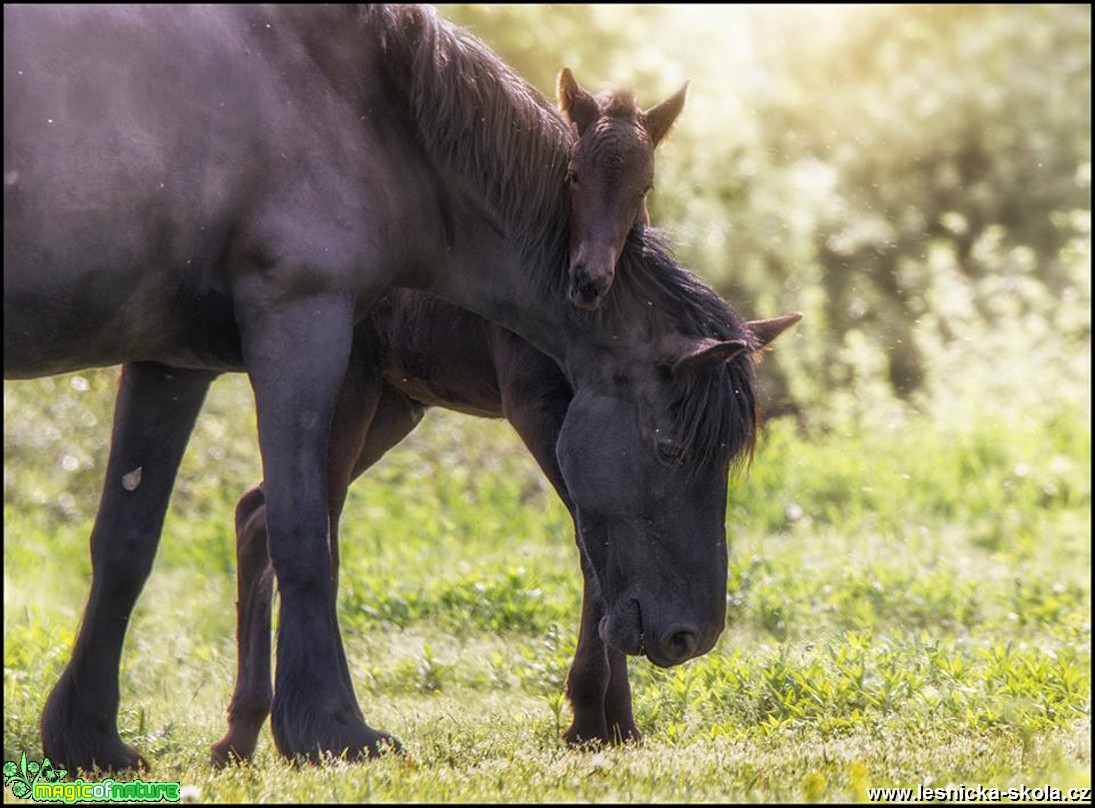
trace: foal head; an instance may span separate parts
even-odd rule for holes
[[[564,68],[558,76],[557,91],[559,107],[565,118],[576,128],[579,138],[573,150],[567,173],[570,197],[569,296],[574,303],[584,309],[595,309],[612,285],[616,265],[630,229],[647,222],[645,196],[652,187],[654,175],[654,149],[668,132],[684,105],[687,83],[663,102],[643,111],[639,110],[630,91],[616,90],[603,93],[595,97],[579,86],[569,69]]]

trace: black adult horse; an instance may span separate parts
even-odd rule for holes
[[[579,511],[585,547],[606,603],[599,634],[616,650],[671,665],[710,649],[723,628],[726,583],[725,496],[728,464],[751,434],[756,415],[748,353],[758,344],[739,318],[688,276],[635,272],[592,313],[566,302],[568,207],[563,185],[571,137],[562,118],[479,44],[453,31],[427,9],[412,7],[5,7],[4,376],[26,378],[124,362],[104,490],[91,540],[94,581],[72,657],[41,717],[44,752],[69,767],[129,768],[143,761],[117,734],[119,662],[129,615],[150,571],[178,464],[209,384],[220,372],[245,370],[254,388],[268,512],[269,550],[282,598],[271,726],[283,755],[374,754],[389,737],[367,726],[348,682],[332,596],[326,463],[330,423],[350,355],[354,326],[388,286],[407,285],[432,292],[516,332],[560,364],[575,394],[558,437],[558,465]]]

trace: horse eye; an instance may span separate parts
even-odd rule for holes
[[[572,169],[568,169],[567,171],[565,180],[568,185],[573,186],[578,185],[578,178],[576,172]]]
[[[677,442],[667,438],[657,439],[655,447],[659,459],[668,464],[679,464],[683,456],[684,452],[683,446]]]

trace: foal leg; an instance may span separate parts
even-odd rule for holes
[[[238,598],[237,603],[237,672],[234,691],[228,712],[228,730],[225,736],[211,747],[211,762],[214,767],[222,767],[234,761],[249,760],[253,755],[260,730],[269,714],[272,699],[270,630],[274,575],[267,548],[266,511],[263,490],[260,484],[246,492],[237,502],[235,517]]]
[[[353,328],[351,299],[340,295],[318,295],[298,300],[270,299],[258,288],[239,313],[245,357],[255,393],[264,470],[268,544],[281,598],[275,681],[271,723],[276,746],[284,757],[304,756],[315,761],[327,753],[357,758],[379,754],[383,746],[397,746],[394,739],[367,726],[344,675],[345,661],[333,602],[331,553],[329,549],[328,446],[333,411],[347,368]]]
[[[151,363],[129,363],[123,369],[116,405],[110,454],[101,499],[90,542],[93,574],[91,590],[71,660],[47,700],[40,723],[44,755],[69,770],[98,767],[109,770],[123,770],[148,765],[134,748],[121,742],[117,728],[120,659],[129,618],[152,566],[176,472],[196,418],[214,374],[173,368]]]
[[[337,601],[339,578],[339,525],[349,486],[374,460],[366,460],[368,442],[384,421],[383,393],[385,389],[378,372],[356,347],[351,355],[349,368],[335,408],[328,459],[329,490],[328,497],[329,531],[329,548],[331,560],[331,605],[332,618],[337,624]],[[347,689],[353,692],[353,683],[343,648],[340,643],[340,674]]]
[[[376,388],[370,388],[372,414],[363,430],[356,430],[357,419],[351,418],[354,407],[340,405],[336,413],[333,440],[342,437],[341,447],[332,446],[330,472],[332,481],[329,507],[331,531],[330,546],[332,573],[332,609],[337,612],[337,602],[340,550],[339,531],[340,521],[350,483],[362,474],[412,431],[422,419],[424,407],[394,388],[384,385],[377,395]],[[352,679],[344,655],[342,659],[342,676],[352,690]],[[344,393],[343,402],[348,400]]]

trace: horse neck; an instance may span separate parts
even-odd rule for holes
[[[545,294],[542,273],[554,271],[566,273],[565,263],[551,268],[543,258],[535,267],[515,240],[502,237],[494,228],[482,224],[472,225],[464,215],[454,228],[454,242],[444,252],[426,290],[517,334],[534,347],[562,364],[566,362],[574,341],[569,337],[570,315],[565,307],[573,307],[560,288],[558,295]]]
[[[503,233],[496,222],[488,221],[478,203],[453,205],[452,241],[440,254],[426,290],[513,332],[572,372],[590,356],[597,356],[596,364],[610,365],[615,361],[626,361],[625,356],[653,343],[660,330],[649,307],[632,303],[626,294],[611,292],[605,303],[616,309],[610,317],[606,310],[590,312],[577,308],[566,295],[566,238],[551,249],[529,249],[527,244]]]

